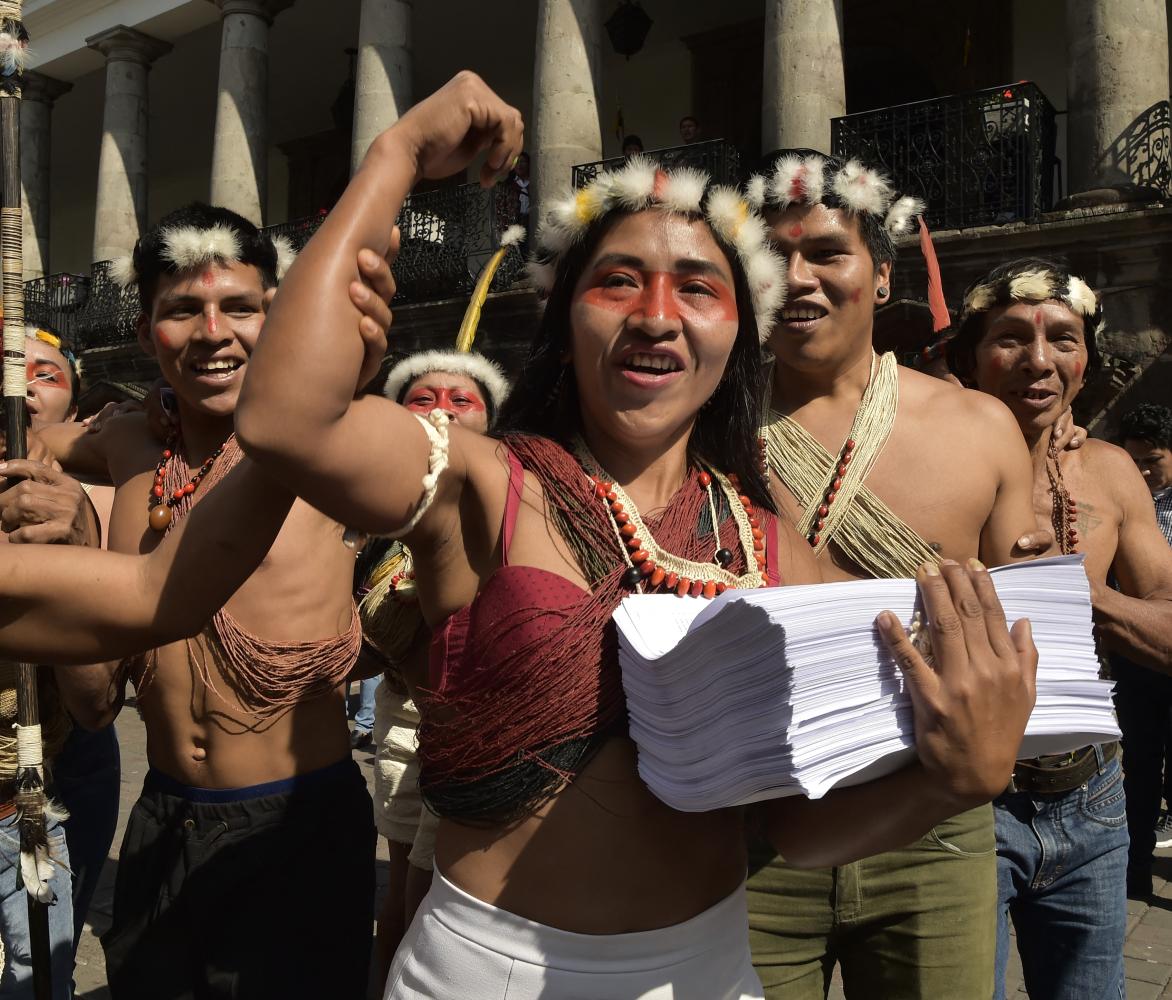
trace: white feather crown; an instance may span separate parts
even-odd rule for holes
[[[753,175],[746,185],[746,197],[758,212],[768,208],[783,211],[793,204],[824,204],[828,193],[834,197],[831,207],[841,207],[854,214],[868,214],[877,217],[891,237],[913,232],[916,218],[924,213],[925,205],[920,199],[910,196],[897,197],[889,178],[852,158],[836,170],[831,168],[830,161],[818,154],[789,154],[779,157],[768,175]]]
[[[397,403],[404,389],[421,376],[433,372],[445,372],[469,377],[481,385],[488,396],[493,413],[497,413],[507,398],[510,390],[510,385],[501,367],[477,352],[464,352],[431,350],[413,354],[392,367],[384,384],[383,396]]]
[[[734,188],[712,185],[706,172],[688,167],[665,169],[646,157],[638,156],[617,170],[601,172],[590,184],[553,202],[537,232],[537,249],[529,268],[529,276],[542,294],[548,296],[556,278],[558,263],[567,251],[585,237],[592,226],[612,211],[636,212],[651,208],[703,218],[722,240],[733,247],[747,278],[760,341],[764,343],[786,295],[786,264],[784,258],[769,246],[765,221]]]
[[[971,287],[964,297],[962,320],[975,313],[987,311],[995,306],[1016,302],[1043,302],[1051,300],[1062,302],[1073,312],[1087,320],[1095,319],[1101,311],[1101,305],[1095,293],[1081,277],[1038,264],[1007,273],[992,281],[983,281]]]
[[[209,227],[185,226],[164,228],[159,235],[161,258],[179,271],[199,267],[212,263],[233,263],[239,261],[242,251],[240,235],[227,224],[218,223]],[[137,283],[139,276],[132,253],[112,259],[108,273],[111,279],[124,289]],[[269,239],[276,254],[276,278],[280,283],[298,254],[287,237],[278,235]]]

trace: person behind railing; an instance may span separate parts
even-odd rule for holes
[[[509,210],[509,222],[524,226],[528,235],[530,214],[530,155],[523,150],[517,157],[505,181]]]
[[[682,144],[689,145],[701,141],[701,127],[697,118],[691,114],[686,114],[679,120],[679,132]]]
[[[622,155],[628,159],[644,152],[644,145],[640,137],[634,134],[629,134],[622,139]]]

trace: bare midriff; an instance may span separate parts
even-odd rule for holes
[[[688,920],[731,894],[746,877],[743,810],[731,809],[705,813],[684,813],[671,809],[652,795],[637,774],[635,746],[627,739],[614,739],[605,744],[578,777],[530,816],[507,826],[475,827],[448,820],[441,821],[437,838],[436,867],[447,879],[472,896],[520,916],[563,930],[588,934],[618,934],[662,928]]]

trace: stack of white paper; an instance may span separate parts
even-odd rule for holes
[[[641,777],[658,797],[678,810],[701,811],[791,794],[820,797],[836,785],[862,782],[897,769],[915,756],[911,701],[873,623],[881,610],[889,610],[909,624],[917,606],[917,588],[913,580],[869,580],[749,591],[729,591],[710,602],[667,595],[632,595],[616,611],[624,686]],[[1081,556],[1065,556],[991,570],[1008,622],[1028,616],[1040,655],[1036,703],[1019,757],[1063,752],[1119,737],[1110,696],[1111,683],[1101,680],[1092,635],[1090,594]]]

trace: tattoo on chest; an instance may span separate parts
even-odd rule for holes
[[[1103,523],[1102,517],[1097,514],[1094,506],[1081,499],[1078,504],[1077,529],[1081,535],[1085,535]]]

